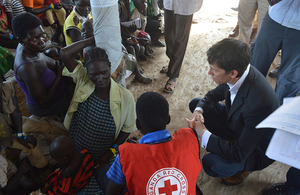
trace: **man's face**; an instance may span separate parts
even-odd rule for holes
[[[210,67],[208,73],[212,78],[216,84],[220,84],[229,83],[231,82],[233,78],[231,76],[230,72],[226,73],[227,72],[223,69],[219,68],[220,67],[216,64],[218,63],[214,63],[209,65]]]

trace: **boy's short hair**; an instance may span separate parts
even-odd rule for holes
[[[213,64],[215,63],[217,64],[219,68],[224,69],[227,73],[232,70],[236,70],[238,73],[237,77],[241,77],[246,69],[248,65],[250,62],[251,55],[249,46],[245,43],[242,42],[242,41],[230,38],[226,38],[214,44],[207,52],[207,55],[209,64]]]
[[[146,92],[139,97],[136,104],[136,110],[137,118],[142,126],[146,129],[151,132],[165,129],[169,121],[169,105],[166,99],[160,94],[156,92]]]
[[[12,21],[12,29],[15,35],[21,39],[25,39],[27,34],[27,31],[30,30],[34,29],[40,26],[40,25],[43,26],[43,25],[40,19],[31,13],[27,12],[25,12],[15,16]]]

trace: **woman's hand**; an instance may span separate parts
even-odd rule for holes
[[[113,154],[109,149],[107,152],[98,158],[99,159],[95,161],[95,169],[99,168],[103,165],[109,162],[110,158],[114,155]]]
[[[62,73],[64,66],[63,64],[58,61],[56,61],[55,64],[55,72],[57,77],[62,77]]]

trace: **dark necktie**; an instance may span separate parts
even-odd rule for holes
[[[231,97],[230,99],[231,94],[230,91],[228,91],[227,96],[225,100],[226,107],[227,111],[228,114],[231,106]]]

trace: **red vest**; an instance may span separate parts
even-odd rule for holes
[[[192,129],[188,128],[182,128],[175,133],[170,141],[163,143],[155,144],[151,145],[147,144],[139,144],[125,143],[119,146],[120,157],[120,161],[128,189],[131,195],[139,195],[143,194],[152,195],[160,195],[158,194],[172,195],[172,193],[182,195],[195,195],[196,184],[197,178],[201,170],[201,165],[199,153],[199,146],[198,139]]]

